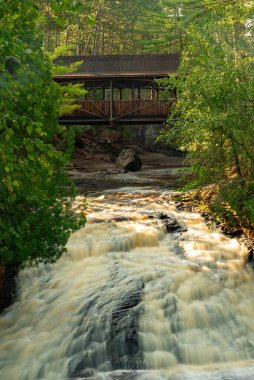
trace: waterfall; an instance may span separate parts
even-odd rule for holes
[[[246,248],[236,240],[226,237],[214,228],[208,228],[198,214],[177,211],[168,194],[115,192],[111,191],[100,197],[94,196],[88,199],[89,206],[86,227],[72,235],[67,246],[67,252],[57,263],[21,271],[18,278],[18,294],[15,303],[0,316],[0,378],[4,380],[54,380],[91,378],[96,379],[160,379],[179,380],[196,379],[213,380],[254,379],[254,277],[251,269],[246,264]],[[82,200],[80,196],[73,205],[77,213]],[[177,223],[178,228],[171,228],[166,228],[167,223]]]

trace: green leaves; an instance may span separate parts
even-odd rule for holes
[[[149,0],[132,0],[114,1],[110,0],[78,1],[69,0],[58,2],[60,1],[52,1],[45,2],[40,2],[41,6],[41,25],[44,36],[44,44],[45,50],[51,53],[58,49],[60,46],[64,47],[66,46],[71,47],[72,52],[77,55],[94,54],[109,54],[116,53],[120,54],[141,52],[143,40],[150,32],[150,28],[143,25],[145,20],[149,20],[150,16],[147,10],[158,9],[159,1]]]
[[[7,128],[4,134],[5,140],[7,140],[7,141],[11,139],[11,138],[14,134],[14,132],[11,128]]]
[[[187,38],[188,44],[183,53],[180,69],[177,75],[164,81],[165,86],[177,89],[177,98],[169,119],[169,128],[164,133],[164,139],[178,144],[179,148],[187,153],[191,160],[193,169],[197,177],[197,183],[202,184],[217,182],[222,189],[230,185],[230,192],[223,192],[225,198],[239,213],[244,220],[250,213],[245,198],[246,192],[245,188],[253,183],[254,144],[253,104],[254,88],[253,42],[250,32],[248,21],[253,18],[253,10],[240,0],[232,6],[232,4],[201,2],[213,12],[207,13],[202,23],[188,25]],[[233,189],[237,184],[243,186],[242,196],[234,203]],[[248,198],[253,199],[254,192],[250,193]],[[248,217],[249,223],[254,223],[254,219]]]
[[[90,27],[94,27],[94,26],[96,22],[96,16],[94,15],[88,15],[87,18],[87,22]]]
[[[26,128],[28,134],[31,135],[33,131],[33,127],[30,123]]]
[[[53,262],[63,253],[69,234],[84,224],[85,218],[71,213],[71,200],[75,193],[73,186],[66,176],[63,169],[69,157],[71,146],[63,128],[58,125],[57,118],[61,95],[57,85],[51,80],[50,63],[42,51],[37,26],[38,8],[32,0],[21,2],[16,0],[9,2],[0,3],[0,12],[4,10],[4,16],[0,21],[1,26],[0,37],[0,190],[0,263],[11,263],[16,265],[27,264],[35,265],[41,262]],[[57,149],[55,142],[55,134],[65,145],[66,151]]]

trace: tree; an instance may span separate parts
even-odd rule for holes
[[[148,34],[143,43],[146,52],[160,52],[169,53],[182,52],[186,46],[187,42],[187,33],[189,25],[192,23],[196,24],[202,22],[206,14],[207,10],[204,5],[203,0],[159,0],[156,7],[152,10],[147,10],[146,20],[141,24],[141,28],[144,28],[149,31]]]
[[[72,50],[72,54],[76,55],[97,54],[125,54],[143,52],[143,40],[148,32],[141,29],[140,24],[149,17],[147,11],[157,8],[157,0],[96,0],[89,2],[85,0],[75,1],[66,0],[64,4],[50,0],[40,0],[41,12],[43,16],[41,20],[41,27],[44,32],[44,44],[46,51],[52,52],[60,46],[69,46]]]
[[[75,194],[73,186],[64,173],[64,166],[70,157],[72,136],[65,128],[58,125],[58,111],[61,100],[58,85],[51,80],[51,65],[41,48],[42,44],[37,25],[39,9],[35,1],[29,0],[22,2],[18,0],[0,2],[0,111],[0,263],[10,264],[18,266],[25,263],[34,265],[43,262],[53,262],[64,252],[66,243],[70,234],[84,225],[85,219],[80,215],[74,214],[71,209],[71,201]]]
[[[254,133],[253,114],[254,82],[253,78],[254,64],[252,32],[253,18],[253,6],[242,0],[217,3],[204,0],[203,4],[208,10],[204,22],[197,25],[190,24],[187,33],[187,46],[183,53],[180,69],[178,73],[164,82],[166,86],[177,88],[177,98],[169,119],[168,128],[164,133],[164,138],[168,141],[176,140],[180,149],[187,152],[191,160],[193,169],[197,175],[197,180],[199,184],[215,182],[220,184],[221,194],[222,199],[228,201],[235,210],[239,212],[244,222],[254,223]]]

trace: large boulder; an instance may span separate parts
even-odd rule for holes
[[[136,152],[133,149],[129,148],[128,149],[124,149],[119,155],[116,162],[116,165],[120,168],[124,170],[133,172],[138,171],[140,170],[142,166],[142,162],[140,158]]]

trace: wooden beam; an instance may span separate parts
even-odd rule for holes
[[[112,123],[113,119],[113,83],[111,79],[110,81],[110,123]]]

